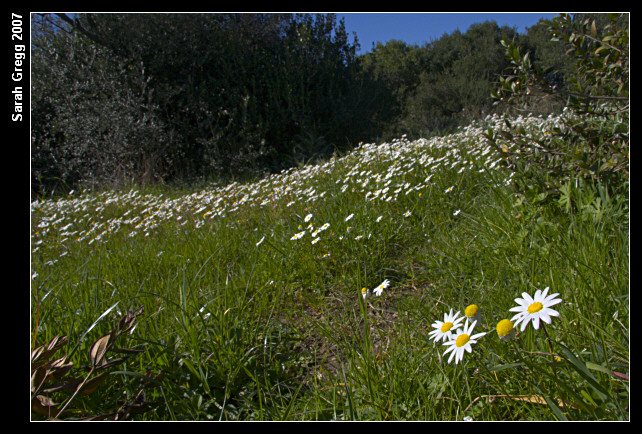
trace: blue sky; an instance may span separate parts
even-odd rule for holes
[[[346,29],[350,35],[354,32],[356,33],[361,47],[359,54],[363,54],[371,50],[373,43],[380,42],[384,43],[392,39],[400,40],[410,44],[422,45],[441,38],[445,34],[449,34],[458,29],[464,34],[472,24],[481,23],[488,20],[496,22],[500,27],[504,25],[516,28],[518,32],[524,33],[526,28],[536,24],[541,18],[552,19],[557,13],[496,13],[429,13],[425,12],[409,13],[381,13],[377,12],[365,13],[344,13],[336,12],[337,20],[345,18]]]

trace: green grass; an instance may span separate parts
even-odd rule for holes
[[[76,369],[88,363],[90,345],[110,330],[124,312],[145,307],[134,328],[117,346],[141,351],[123,363],[91,394],[74,397],[72,416],[103,414],[132,398],[140,380],[161,374],[144,398],[158,404],[133,417],[139,420],[536,420],[629,420],[629,267],[628,198],[608,197],[603,189],[578,184],[567,186],[565,202],[525,200],[513,190],[511,175],[483,139],[483,129],[502,125],[499,119],[488,119],[483,128],[475,124],[451,136],[411,142],[404,139],[380,145],[364,145],[346,155],[250,183],[185,192],[132,190],[128,192],[75,192],[69,197],[32,204],[31,344],[43,345],[59,334],[69,336],[65,352]],[[431,325],[451,309],[462,312],[472,303],[479,305],[482,314],[474,333],[486,332],[458,364],[448,362],[446,347],[430,339]],[[561,315],[537,330],[530,325],[510,342],[500,340],[494,328],[499,320],[512,317],[516,297],[547,287],[564,301],[554,307]],[[515,121],[534,134],[545,134],[555,120],[529,117]],[[371,290],[386,279],[392,284],[379,296],[361,297],[362,287]],[[63,404],[70,394],[51,392],[50,398]]]

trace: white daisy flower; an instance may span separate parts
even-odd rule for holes
[[[309,222],[312,217],[312,214],[308,214],[304,219],[304,222]]]
[[[354,213],[351,214],[345,218],[345,222],[349,221],[354,215]]]
[[[264,241],[265,237],[264,235],[256,244],[257,247]]]
[[[373,290],[374,295],[379,296],[380,296],[383,290],[384,289],[390,286],[390,283],[388,279],[385,279],[381,284],[374,289]]]
[[[211,315],[209,312],[202,316],[203,320],[207,320]],[[203,313],[206,307],[206,304],[199,309],[199,313]]]
[[[371,291],[367,290],[365,287],[361,289],[361,294],[364,300],[370,292]]]
[[[472,349],[471,345],[477,343],[477,339],[487,334],[484,332],[476,334],[471,334],[478,321],[468,322],[467,320],[464,327],[457,330],[455,335],[452,336],[451,339],[442,345],[449,346],[443,354],[445,356],[448,352],[452,352],[447,362],[450,363],[454,357],[457,365],[459,361],[463,359],[464,352],[472,353]]]
[[[296,240],[302,238],[305,233],[305,231],[302,231],[296,234],[291,237],[291,240]]]
[[[459,317],[460,312],[458,311],[453,316],[453,310],[451,308],[450,312],[444,314],[444,321],[435,321],[431,326],[435,329],[428,334],[436,342],[440,340],[442,341],[446,341],[450,339],[454,330],[460,327],[462,325],[460,324],[466,317]]]
[[[555,298],[560,294],[556,293],[547,296],[549,286],[542,290],[537,290],[534,297],[526,293],[522,293],[522,298],[515,299],[519,306],[508,309],[512,312],[517,312],[517,314],[511,318],[515,327],[521,322],[521,331],[523,332],[531,319],[533,326],[537,331],[539,329],[540,319],[546,323],[551,324],[551,316],[559,316],[559,312],[549,307],[560,303],[562,299]]]

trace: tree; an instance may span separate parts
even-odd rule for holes
[[[378,42],[371,51],[362,56],[359,63],[361,77],[369,86],[368,100],[372,111],[371,115],[376,125],[378,135],[388,140],[405,133],[399,127],[404,111],[404,107],[410,95],[414,93],[419,82],[419,76],[422,68],[418,48],[407,44],[405,42],[393,39],[385,43]]]
[[[47,191],[64,184],[68,189],[82,182],[93,182],[114,185],[127,181],[149,182],[160,172],[159,168],[166,164],[165,146],[167,142],[164,126],[158,115],[158,107],[151,102],[148,77],[142,65],[125,65],[103,48],[93,45],[85,38],[74,37],[65,29],[39,17],[34,17],[35,36],[33,40],[32,65],[32,186],[35,191]]]
[[[357,119],[354,85],[356,44],[350,44],[343,22],[337,23],[335,15],[249,14],[79,14],[72,16],[58,14],[45,17],[62,32],[42,32],[42,44],[57,44],[57,51],[74,52],[63,57],[46,48],[38,52],[41,67],[35,69],[41,95],[55,93],[61,102],[69,93],[65,89],[75,89],[86,81],[98,95],[87,92],[74,94],[75,103],[87,108],[76,119],[86,127],[72,137],[61,130],[58,113],[55,122],[36,115],[34,129],[40,131],[40,138],[59,130],[55,146],[38,147],[42,162],[54,159],[64,166],[70,166],[72,154],[55,155],[54,148],[66,149],[72,139],[91,148],[99,123],[103,137],[133,143],[135,137],[126,129],[135,130],[138,118],[132,114],[126,115],[134,120],[130,127],[121,122],[106,122],[91,113],[116,107],[114,100],[130,98],[130,108],[139,107],[147,118],[153,113],[161,146],[153,156],[165,164],[154,165],[156,178],[192,180],[210,175],[223,176],[254,175],[268,170],[279,171],[293,163],[293,153],[305,149],[306,157],[331,152],[334,146],[344,147],[360,135],[353,120]],[[78,182],[82,177],[97,176],[94,162],[98,155],[84,153],[86,163],[75,168],[76,178],[68,177],[69,182]],[[45,67],[49,61],[68,72],[55,77]],[[105,63],[104,71],[87,66],[93,58]],[[42,113],[52,108],[40,105]]]
[[[553,66],[545,69],[533,59],[530,52],[512,42],[504,41],[506,52],[512,63],[512,73],[501,78],[499,87],[493,94],[497,100],[521,110],[529,110],[532,100],[538,101],[545,97],[555,98],[569,109],[568,116],[563,117],[563,124],[548,137],[535,144],[516,130],[509,128],[501,134],[505,140],[515,145],[514,151],[506,153],[521,177],[525,187],[542,191],[558,191],[561,184],[575,178],[582,178],[589,182],[598,182],[614,189],[620,189],[628,178],[629,68],[629,49],[628,20],[626,15],[576,16],[561,14],[548,23],[552,41],[562,45],[573,62],[573,67],[562,82]],[[488,131],[489,142],[496,144],[499,137]]]
[[[509,64],[506,60],[500,42],[503,34],[512,37],[516,34],[515,30],[507,27],[500,27],[491,21],[471,26],[465,34],[458,30],[433,42],[422,49],[422,68],[415,91],[409,95],[405,104],[406,110],[400,125],[411,135],[427,135],[452,131],[459,126],[491,113],[493,109],[489,93],[498,77]]]

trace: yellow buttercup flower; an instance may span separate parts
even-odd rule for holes
[[[500,339],[508,341],[514,337],[516,333],[516,331],[511,321],[507,319],[503,319],[496,325],[496,330]]]
[[[481,314],[479,306],[475,304],[470,304],[472,305],[467,306],[464,312],[464,313],[469,320],[470,321],[479,321],[481,318]]]

